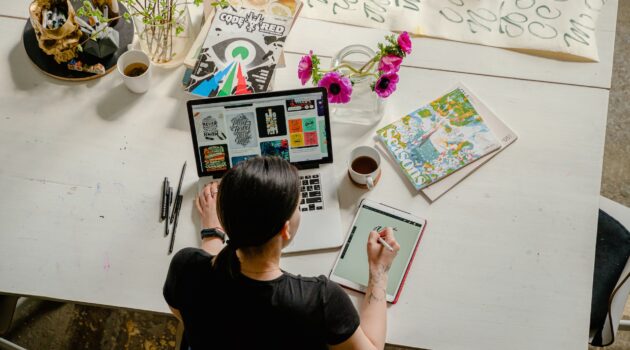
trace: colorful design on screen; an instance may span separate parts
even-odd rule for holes
[[[259,137],[263,138],[281,136],[286,135],[286,122],[284,108],[283,106],[271,106],[267,107],[256,108],[256,113]]]
[[[199,148],[199,150],[201,156],[202,164],[202,168],[205,173],[209,173],[219,171],[224,171],[228,169],[228,154],[227,145],[222,144],[220,145],[203,146]]]
[[[289,143],[287,139],[283,139],[281,140],[265,141],[260,143],[261,154],[267,156],[277,156],[283,158],[289,162]]]

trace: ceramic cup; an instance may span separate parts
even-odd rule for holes
[[[353,182],[360,187],[372,190],[381,176],[381,158],[379,153],[375,148],[368,146],[359,146],[351,152],[348,164],[348,174]]]
[[[152,72],[151,60],[145,53],[139,50],[129,50],[120,56],[117,62],[118,71],[122,77],[125,84],[129,90],[135,93],[144,93],[149,89]],[[137,76],[129,76],[125,74],[125,69],[130,65],[135,63],[140,63],[146,65],[147,68],[145,72]]]

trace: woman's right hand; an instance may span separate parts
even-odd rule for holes
[[[388,272],[393,261],[400,249],[400,247],[394,236],[393,231],[391,227],[388,227],[379,232],[374,231],[370,232],[367,245],[367,252],[370,271]],[[393,251],[390,250],[378,241],[379,236],[392,247]]]

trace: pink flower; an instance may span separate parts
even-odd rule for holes
[[[399,80],[398,74],[394,72],[389,72],[391,73],[386,73],[380,76],[376,83],[374,87],[374,91],[376,92],[378,96],[382,98],[386,98],[390,96],[396,89],[396,85]]]
[[[402,62],[402,58],[395,55],[390,54],[382,57],[379,63],[378,69],[382,71],[384,72],[382,73],[390,73],[390,72],[394,73],[399,71],[400,66]]]
[[[397,42],[400,48],[404,53],[409,54],[412,52],[412,44],[408,33],[405,31],[400,34],[397,40]]]
[[[343,76],[339,73],[334,71],[328,73],[323,76],[318,85],[320,87],[326,87],[328,94],[328,101],[331,103],[339,103],[344,104],[349,102],[351,97],[352,91],[352,84],[349,78]]]
[[[312,60],[312,51],[310,51],[309,55],[306,55],[302,57],[299,63],[298,68],[298,76],[301,81],[302,85],[305,85],[307,81],[311,79],[313,67]]]

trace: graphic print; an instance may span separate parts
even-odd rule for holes
[[[302,120],[303,126],[303,130],[304,132],[315,131],[317,130],[316,119],[315,117],[310,117],[312,118],[303,118]]]
[[[303,132],[302,121],[301,119],[293,119],[288,121],[289,127],[289,132],[292,133]]]
[[[256,113],[258,129],[258,134],[260,138],[265,138],[269,137],[282,136],[286,135],[286,120],[283,106],[271,106],[267,107],[256,108]]]
[[[313,110],[315,107],[315,101],[310,99],[305,99],[301,98],[303,99],[290,99],[286,100],[286,105],[287,111],[291,112],[309,110]]]
[[[297,148],[304,147],[305,145],[304,138],[304,134],[302,133],[294,133],[290,134],[291,147],[293,148]]]
[[[227,145],[223,144],[219,145],[204,146],[198,148],[201,156],[202,169],[204,173],[210,173],[218,171],[224,171],[228,169],[228,152]]]
[[[253,129],[255,124],[255,118],[254,113],[248,112],[233,114],[226,117],[229,136],[228,139],[229,144],[233,149],[254,148],[257,146],[257,138]]]
[[[325,120],[320,118],[319,121],[319,136],[321,140],[320,146],[320,150],[323,155],[327,155],[328,153],[328,143],[326,133],[326,127],[325,129],[326,124]]]
[[[316,130],[311,132],[305,132],[304,135],[304,142],[305,146],[317,146],[318,144],[318,138]]]
[[[288,161],[289,161],[289,145],[287,139],[283,139],[281,140],[265,141],[260,143],[261,154],[267,156],[276,156],[281,157]]]
[[[254,158],[258,156],[257,154],[252,154],[254,155],[236,156],[231,158],[232,162],[232,167],[236,166],[236,165],[249,159]]]
[[[197,95],[207,97],[248,94],[267,91],[286,38],[288,18],[272,16],[266,16],[255,10],[242,8],[228,7],[224,9],[218,8],[212,24],[191,75],[187,91]]]
[[[212,115],[208,115],[202,119],[202,125],[203,135],[205,139],[210,141],[225,140],[226,136],[222,125],[219,124],[218,118]]]

